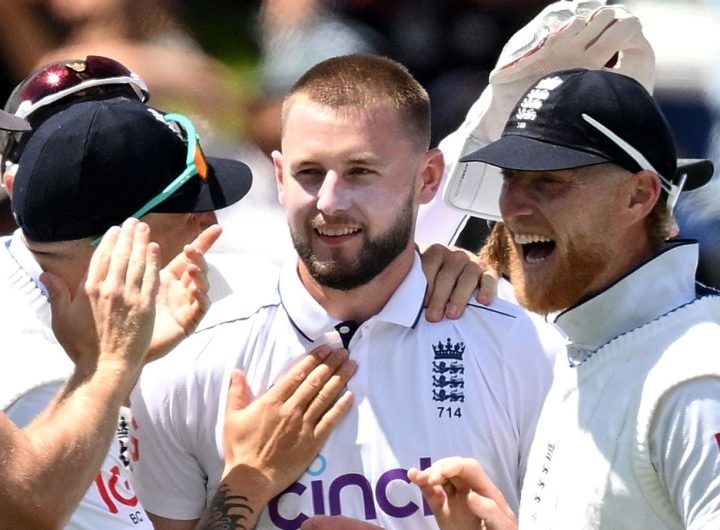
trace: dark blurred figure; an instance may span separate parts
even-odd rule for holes
[[[504,43],[519,29],[551,2],[547,0],[417,0],[397,0],[390,2],[379,0],[327,0],[343,16],[360,21],[375,30],[387,40],[392,56],[407,66],[430,93],[433,109],[433,146],[461,124],[469,108],[486,85],[489,72],[494,66]]]
[[[260,50],[259,66],[260,94],[250,108],[251,116],[248,125],[248,132],[254,143],[267,155],[280,148],[280,120],[282,101],[289,88],[312,66],[331,57],[356,53],[378,53],[387,55],[389,50],[382,38],[365,24],[342,15],[326,0],[262,0],[259,12],[257,31]]]

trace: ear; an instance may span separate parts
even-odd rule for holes
[[[425,204],[431,201],[436,194],[442,181],[445,165],[443,153],[439,149],[435,148],[429,150],[425,156],[424,167],[421,176],[421,186],[419,192],[419,204]]]
[[[5,171],[3,174],[3,178],[2,183],[9,197],[12,199],[13,191],[14,181],[17,165],[13,163],[13,169],[16,170]]]
[[[278,199],[281,205],[285,206],[284,199],[284,184],[283,163],[282,152],[275,150],[271,154],[271,158],[272,158],[275,176],[278,193]]]
[[[631,182],[630,198],[628,206],[628,211],[635,220],[642,220],[648,215],[660,198],[662,190],[659,177],[655,172],[648,170],[643,170],[633,175]]]

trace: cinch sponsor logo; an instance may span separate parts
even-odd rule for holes
[[[283,530],[297,530],[305,520],[314,515],[343,515],[341,495],[345,490],[345,498],[357,498],[348,496],[355,494],[360,497],[364,506],[364,520],[376,520],[378,509],[391,517],[400,518],[410,517],[421,509],[424,516],[432,516],[432,511],[424,500],[421,508],[417,503],[410,501],[402,505],[396,505],[391,502],[387,493],[388,487],[392,482],[399,481],[406,483],[409,488],[415,488],[407,477],[407,469],[396,468],[384,472],[378,479],[374,487],[364,475],[356,473],[341,474],[328,483],[328,479],[320,479],[312,480],[309,486],[296,482],[271,501],[268,506],[268,514],[273,524]],[[294,514],[287,513],[287,507],[283,506],[285,513],[281,514],[279,510],[279,502],[289,496],[310,497],[312,501],[312,513],[308,514],[301,512]],[[309,469],[307,475],[318,476],[326,469],[325,460],[322,455],[318,455],[320,471]],[[428,457],[421,457],[418,468],[423,469],[430,467],[432,460]]]

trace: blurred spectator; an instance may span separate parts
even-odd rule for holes
[[[143,77],[152,89],[154,104],[205,117],[214,124],[236,127],[242,113],[240,96],[232,87],[229,69],[219,61],[205,53],[181,22],[179,5],[173,0],[7,0],[3,0],[0,12],[3,22],[0,38],[4,58],[14,76],[19,79],[40,66],[51,62],[73,58],[83,58],[87,55],[103,55],[118,60]]]
[[[628,0],[628,3],[641,19],[649,40],[656,52],[657,70],[656,95],[671,124],[681,155],[691,157],[707,157],[713,161],[717,172],[720,165],[720,55],[720,41],[711,37],[720,31],[720,7],[715,0],[666,0],[662,2],[652,2],[648,0]],[[675,211],[680,230],[680,237],[697,239],[701,244],[697,280],[720,289],[720,240],[717,236],[720,226],[720,180],[716,174],[708,185],[682,194]],[[674,34],[674,39],[667,40],[667,34]]]
[[[367,27],[357,22],[353,22],[341,16],[324,0],[263,0],[260,8],[258,28],[258,38],[260,46],[260,57],[259,70],[261,95],[253,104],[249,126],[250,137],[268,155],[274,150],[280,148],[280,114],[283,97],[292,84],[309,68],[330,57],[355,53],[386,53],[380,37]]]

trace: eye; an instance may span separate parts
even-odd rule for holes
[[[319,168],[309,167],[305,167],[294,171],[293,175],[296,179],[301,178],[310,178],[320,176],[324,176],[324,171]]]
[[[374,173],[374,171],[366,167],[359,166],[357,167],[353,167],[349,170],[348,174],[355,176],[362,176],[372,174]]]

